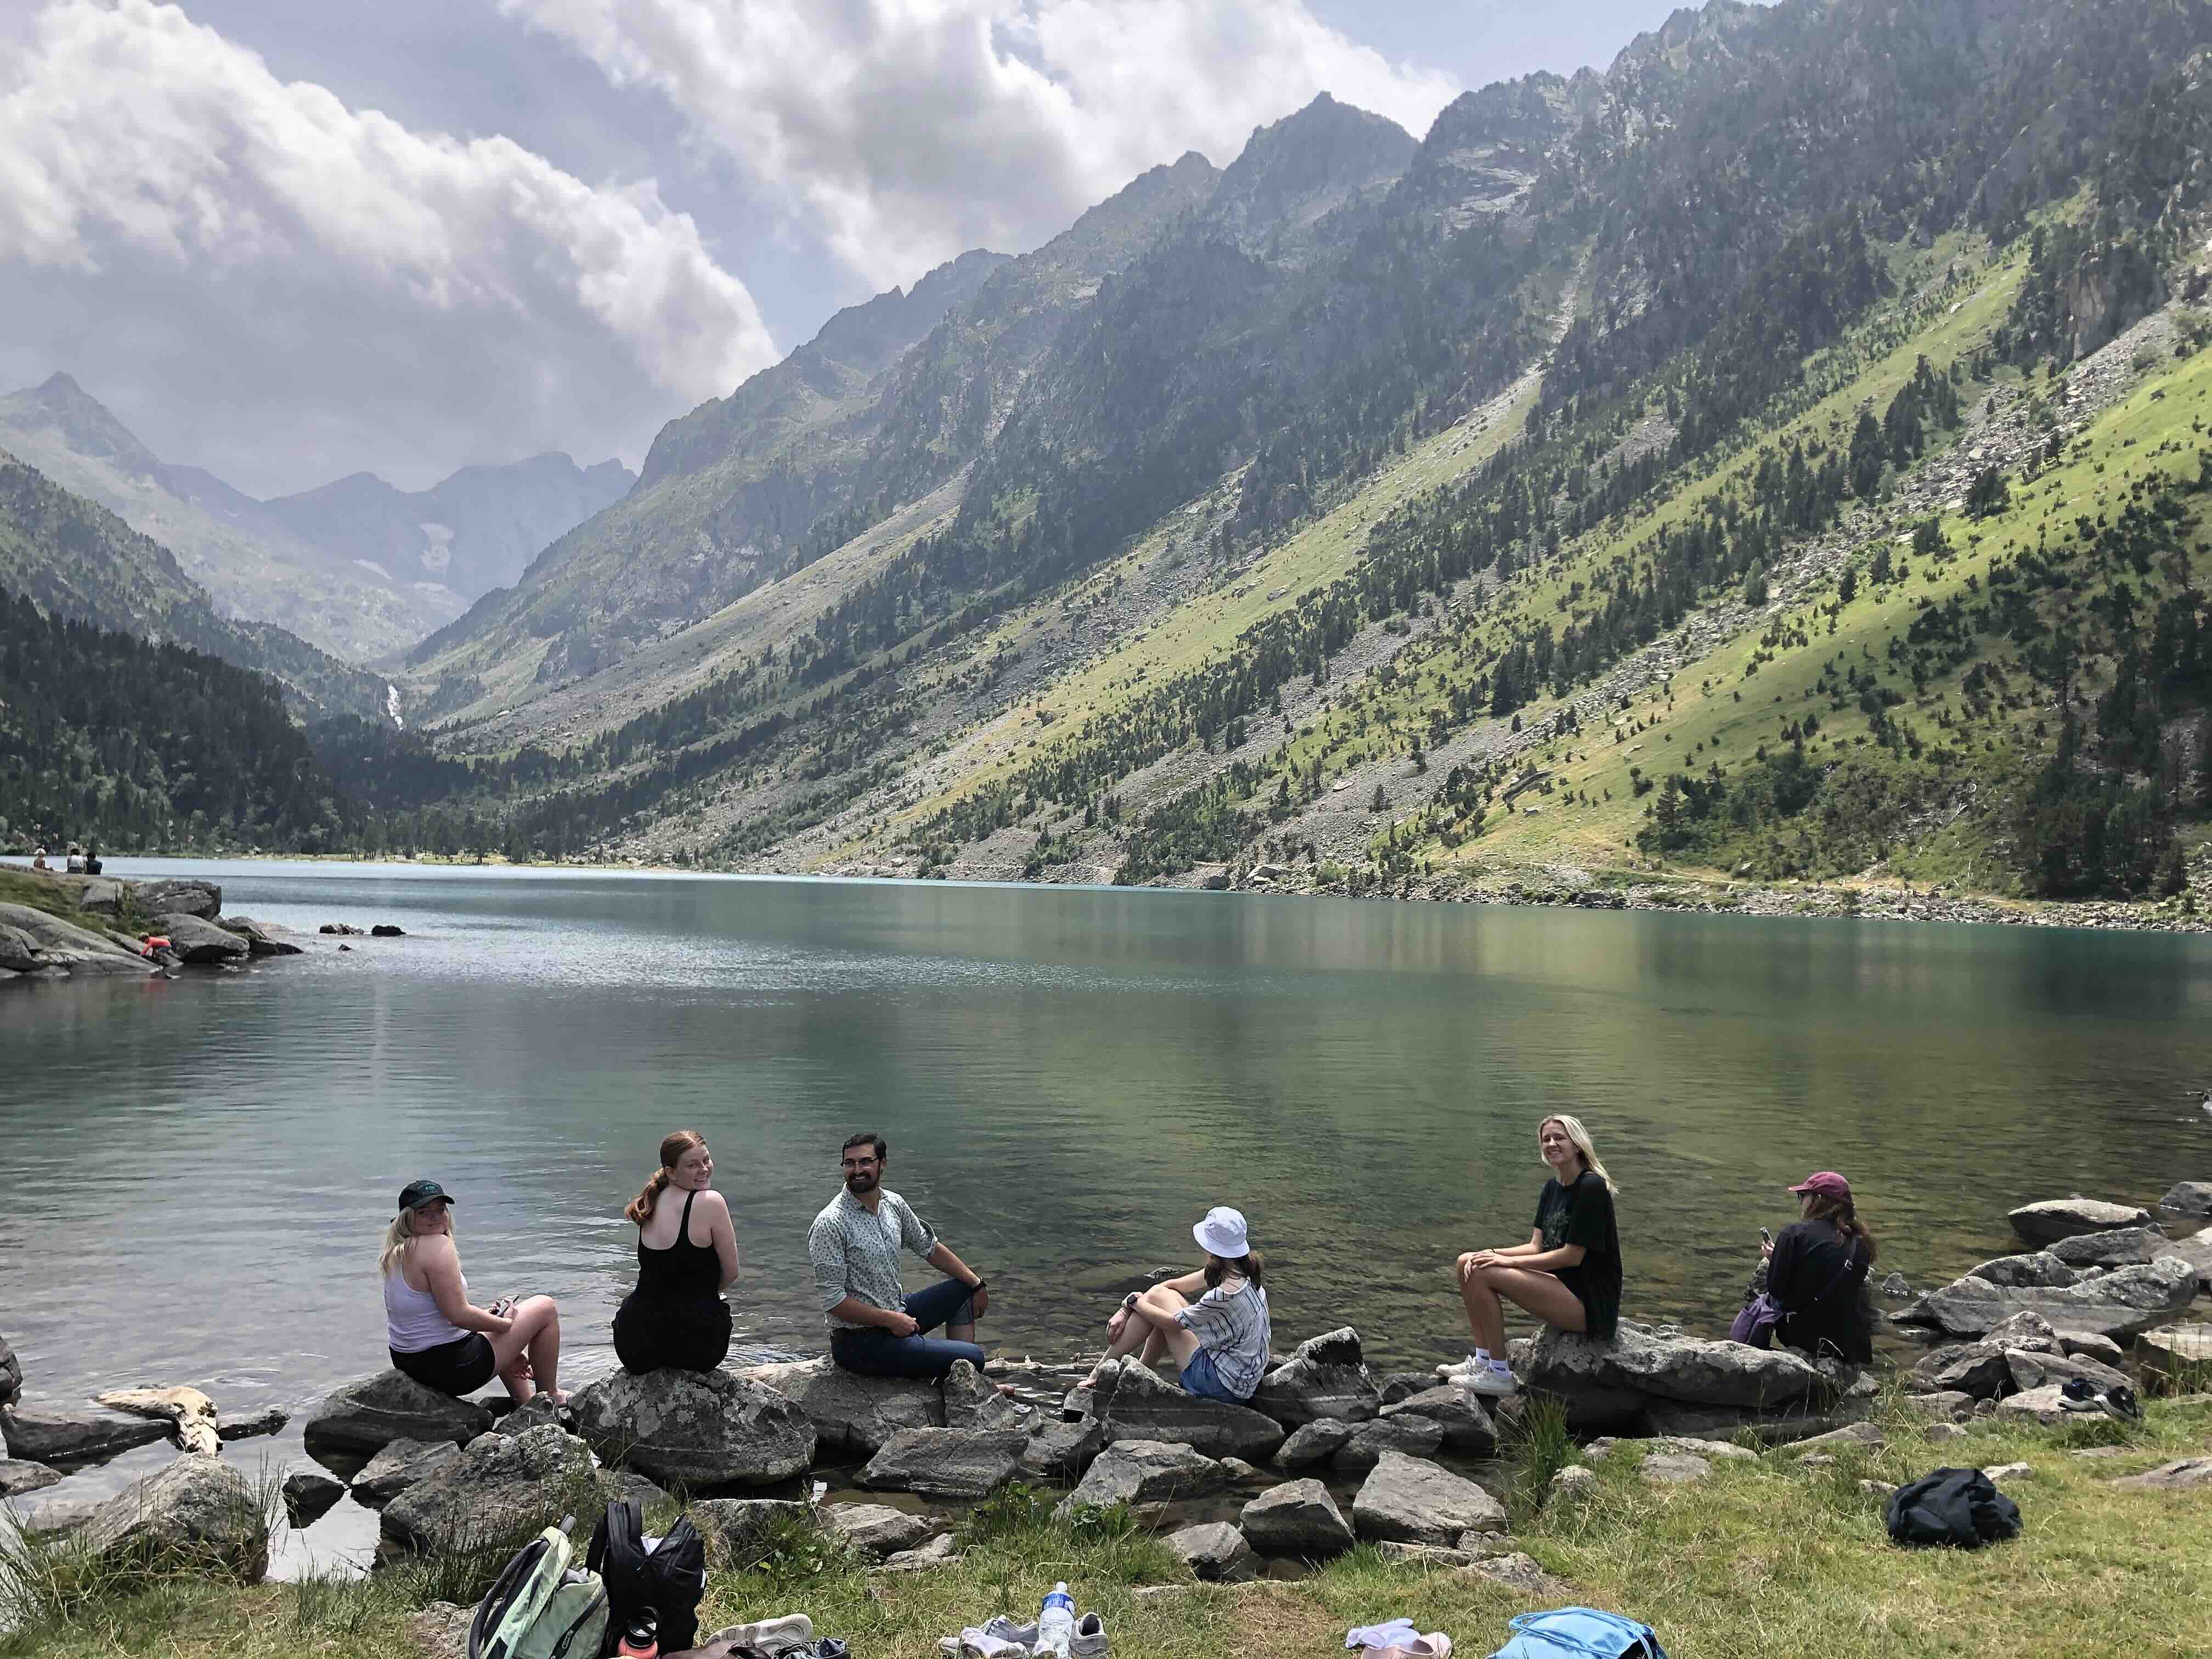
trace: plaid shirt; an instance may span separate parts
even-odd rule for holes
[[[1258,1286],[1241,1280],[1233,1291],[1228,1283],[1208,1289],[1198,1301],[1176,1316],[1177,1322],[1197,1337],[1224,1386],[1241,1397],[1249,1398],[1261,1380],[1270,1354],[1271,1323],[1266,1292]]]
[[[897,1193],[881,1189],[878,1209],[874,1214],[847,1189],[842,1190],[818,1212],[809,1230],[808,1253],[827,1322],[832,1328],[866,1329],[871,1327],[833,1316],[828,1312],[849,1295],[883,1310],[902,1310],[905,1297],[898,1252],[902,1246],[925,1259],[939,1243],[932,1231]]]

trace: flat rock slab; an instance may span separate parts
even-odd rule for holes
[[[1693,1454],[1667,1450],[1647,1453],[1640,1472],[1645,1481],[1669,1485],[1691,1484],[1702,1481],[1711,1474],[1712,1464],[1708,1459]]]
[[[1455,1546],[1463,1532],[1503,1533],[1508,1528],[1504,1505],[1480,1486],[1433,1463],[1399,1453],[1385,1452],[1355,1497],[1352,1520],[1355,1531],[1360,1538]]]
[[[145,975],[155,971],[153,963],[112,939],[26,906],[0,902],[0,969],[30,974],[54,971],[70,975]]]
[[[392,1369],[349,1384],[330,1395],[303,1425],[303,1439],[307,1454],[329,1466],[333,1459],[367,1460],[392,1441],[403,1438],[422,1441],[445,1438],[463,1445],[492,1427],[492,1414],[480,1405],[441,1394]]]
[[[2170,1251],[2170,1242],[2154,1227],[2130,1227],[2074,1236],[2051,1245],[2044,1254],[2072,1268],[2111,1267],[2145,1264]]]
[[[886,1559],[877,1571],[893,1573],[931,1570],[958,1565],[963,1559],[953,1536],[947,1533],[915,1548],[896,1553]]]
[[[1239,1527],[1255,1547],[1267,1553],[1310,1559],[1325,1559],[1353,1548],[1356,1537],[1322,1481],[1305,1478],[1276,1486],[1246,1503],[1239,1515]]]
[[[879,1559],[916,1547],[947,1529],[933,1518],[881,1504],[840,1504],[827,1506],[822,1512],[824,1526],[857,1551]]]
[[[1204,1582],[1237,1583],[1257,1577],[1259,1563],[1250,1545],[1237,1527],[1216,1521],[1186,1527],[1167,1535],[1164,1541],[1169,1549],[1184,1561],[1194,1577]]]
[[[2178,1214],[2193,1216],[2212,1215],[2212,1182],[2185,1182],[2174,1183],[2159,1200],[2159,1208]]]
[[[1018,1473],[1030,1437],[1019,1430],[926,1428],[899,1430],[854,1479],[864,1488],[906,1491],[946,1498],[981,1498],[1006,1483]]]
[[[2172,1377],[2192,1368],[2212,1365],[2212,1324],[2166,1325],[2139,1334],[2135,1344],[2136,1357],[2145,1370]]]
[[[813,1425],[820,1443],[860,1456],[872,1456],[901,1429],[947,1426],[942,1388],[933,1380],[872,1376],[844,1370],[826,1356],[811,1360],[748,1367],[737,1374],[744,1379],[761,1383],[793,1401]]]
[[[34,1462],[68,1468],[105,1461],[122,1452],[154,1443],[168,1437],[167,1423],[113,1413],[66,1413],[18,1407],[9,1414],[0,1430],[11,1455]]]
[[[1494,1422],[1478,1398],[1448,1382],[1415,1393],[1383,1410],[1385,1419],[1407,1413],[1436,1422],[1443,1429],[1443,1445],[1455,1451],[1481,1458],[1494,1455],[1498,1444]]]
[[[1344,1327],[1303,1342],[1286,1363],[1266,1376],[1249,1403],[1253,1408],[1291,1430],[1322,1419],[1359,1422],[1376,1416],[1382,1406],[1378,1386],[1364,1362],[1360,1338],[1354,1328]]]
[[[179,913],[210,922],[222,913],[222,889],[218,884],[199,879],[176,878],[128,884],[130,900],[137,909],[153,915]]]
[[[1091,1394],[1090,1413],[1103,1424],[1109,1441],[1152,1440],[1179,1442],[1212,1459],[1233,1455],[1255,1463],[1270,1459],[1286,1437],[1284,1427],[1273,1419],[1249,1407],[1192,1396],[1130,1357],[1103,1369]]]
[[[2072,1285],[2046,1288],[2004,1286],[1970,1275],[1927,1294],[1896,1316],[1898,1322],[1924,1325],[1961,1337],[1979,1337],[2021,1311],[2034,1312],[2057,1328],[2116,1338],[2144,1331],[2171,1320],[2195,1297],[2198,1283],[2197,1270],[2186,1261],[2167,1255],[2148,1264],[2125,1267]]]
[[[64,1477],[61,1473],[40,1463],[21,1460],[0,1458],[0,1498],[15,1498],[59,1483]]]
[[[252,953],[249,940],[204,920],[179,912],[157,916],[154,930],[170,938],[172,951],[185,963],[208,964],[244,960]]]
[[[2112,1483],[2115,1486],[2135,1490],[2188,1490],[2212,1485],[2212,1457],[2192,1457],[2175,1461],[2142,1474],[2121,1478]]]
[[[2056,1426],[2071,1414],[2065,1412],[2061,1404],[2063,1385],[2053,1384],[2018,1394],[1997,1402],[1996,1418],[2004,1421],[2031,1421],[2047,1426]]]
[[[1024,1476],[1056,1480],[1079,1480],[1105,1443],[1103,1427],[1092,1419],[1076,1422],[1046,1423],[1032,1433],[1023,1452],[1020,1468]]]
[[[721,1370],[702,1373],[665,1369],[638,1376],[620,1370],[572,1395],[568,1407],[578,1434],[605,1462],[635,1471],[660,1484],[708,1492],[770,1484],[799,1474],[812,1464],[817,1442],[814,1425],[797,1402],[758,1382]]]
[[[387,1443],[359,1474],[350,1488],[357,1501],[370,1508],[381,1509],[405,1491],[461,1457],[461,1449],[448,1440],[425,1442],[399,1440]]]
[[[1846,1425],[1835,1431],[1809,1438],[1785,1448],[1783,1455],[1801,1456],[1812,1452],[1830,1452],[1854,1448],[1877,1451],[1887,1445],[1886,1436],[1870,1422]]]
[[[2065,1238],[2084,1234],[2151,1225],[2153,1218],[2146,1209],[2075,1197],[2028,1204],[2009,1212],[2008,1218],[2018,1236],[2033,1249],[2042,1249]]]
[[[1479,1561],[1465,1570],[1543,1600],[1563,1602],[1573,1595],[1572,1587],[1547,1572],[1534,1559],[1522,1552],[1515,1552]]]
[[[289,1413],[282,1407],[270,1407],[234,1416],[221,1416],[218,1420],[218,1439],[226,1443],[242,1439],[275,1435],[283,1431],[289,1419]]]
[[[183,1455],[102,1504],[76,1535],[76,1546],[92,1554],[122,1556],[161,1565],[225,1573],[246,1583],[258,1583],[268,1568],[268,1533],[258,1495],[244,1474],[216,1457]]]
[[[575,1510],[580,1492],[597,1490],[594,1467],[585,1441],[549,1425],[514,1436],[484,1435],[466,1446],[456,1458],[399,1494],[383,1511],[380,1531],[387,1543],[406,1551],[429,1552],[486,1547],[511,1540],[516,1547],[531,1534]]]
[[[1113,1443],[1094,1460],[1085,1475],[1058,1508],[1064,1516],[1085,1507],[1124,1503],[1132,1504],[1183,1500],[1223,1491],[1230,1484],[1228,1472],[1220,1462],[1180,1442],[1129,1440]]]
[[[1612,1343],[1549,1329],[1528,1348],[1522,1381],[1531,1389],[1563,1395],[1629,1393],[1704,1405],[1769,1407],[1802,1399],[1822,1383],[1820,1374],[1808,1360],[1787,1350],[1762,1350],[1732,1342],[1662,1335],[1629,1321],[1621,1321]]]

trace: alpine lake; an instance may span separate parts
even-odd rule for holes
[[[1266,1259],[1278,1349],[1340,1324],[1357,1326],[1377,1368],[1424,1368],[1468,1347],[1449,1265],[1457,1250],[1525,1239],[1542,1180],[1534,1129],[1548,1112],[1580,1115],[1619,1185],[1628,1316],[1723,1333],[1757,1257],[1757,1229],[1791,1218],[1785,1186],[1819,1168],[1848,1174],[1890,1271],[1925,1286],[2012,1248],[2008,1208],[2073,1192],[2148,1205],[2175,1179],[2212,1178],[2212,939],[2123,933],[1375,902],[1158,891],[353,864],[109,860],[111,875],[204,877],[222,885],[225,909],[294,930],[307,954],[172,977],[0,987],[0,1327],[18,1351],[31,1403],[76,1407],[102,1388],[191,1383],[229,1413],[284,1406],[291,1428],[230,1449],[247,1469],[301,1465],[299,1414],[337,1384],[386,1364],[375,1256],[400,1186],[428,1174],[451,1189],[472,1299],[547,1292],[561,1302],[570,1388],[613,1367],[608,1322],[635,1276],[635,1230],[622,1218],[670,1128],[702,1129],[735,1218],[744,1272],[730,1292],[740,1346],[817,1352],[823,1326],[804,1247],[808,1220],[836,1191],[844,1137],[878,1129],[892,1145],[887,1178],[992,1285],[981,1339],[993,1352],[1063,1361],[1096,1347],[1115,1298],[1161,1269],[1197,1265],[1189,1227],[1213,1203],[1240,1206]],[[279,1534],[276,1572],[368,1556],[375,1518],[348,1500],[305,1534]],[[105,1496],[173,1454],[159,1444],[79,1473],[25,1503]],[[319,937],[324,921],[398,924],[398,939]]]

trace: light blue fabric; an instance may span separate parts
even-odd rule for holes
[[[1573,1607],[1516,1616],[1509,1622],[1516,1634],[1489,1659],[1667,1659],[1652,1627],[1613,1613]]]

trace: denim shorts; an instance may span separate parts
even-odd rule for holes
[[[1209,1353],[1201,1347],[1181,1370],[1178,1382],[1185,1392],[1196,1397],[1216,1400],[1236,1404],[1243,1404],[1247,1397],[1234,1393],[1221,1380]]]

